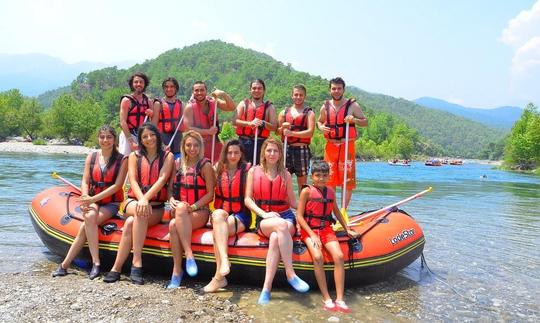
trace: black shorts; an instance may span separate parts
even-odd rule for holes
[[[287,170],[292,174],[294,174],[299,177],[308,175],[309,172],[310,162],[312,155],[308,144],[303,146],[291,146],[287,147],[287,151],[286,164]]]
[[[253,163],[254,143],[254,138],[240,136],[239,140],[242,144],[244,148],[245,154],[244,158],[245,160],[253,165],[258,165],[260,161],[260,153],[262,144],[265,140],[267,138],[258,138],[257,141],[258,142],[257,146],[256,163]]]
[[[182,138],[182,134],[179,130],[176,134],[174,139],[170,147],[170,151],[174,154],[176,154],[180,153],[180,145]],[[161,133],[161,137],[162,139],[163,145],[167,146],[169,143],[172,137],[172,133]]]

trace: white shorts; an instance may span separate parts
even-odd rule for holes
[[[126,138],[123,132],[121,132],[119,138],[119,144],[118,151],[125,156],[128,156],[131,152],[131,150],[130,141],[126,140]],[[133,135],[131,135],[131,138],[137,142],[137,137]]]

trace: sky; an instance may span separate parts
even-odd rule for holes
[[[368,91],[413,100],[427,95],[470,107],[489,108],[510,105],[523,107],[530,102],[540,104],[540,0],[445,1],[441,0],[321,1],[317,0],[235,1],[200,0],[196,1],[78,0],[0,0],[0,53],[7,54],[41,53],[57,57],[68,63],[84,61],[111,63],[142,62],[173,48],[180,48],[211,39],[218,39],[266,53],[280,61],[291,64],[295,69],[328,78],[342,76],[347,83]]]

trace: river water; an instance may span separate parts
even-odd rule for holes
[[[333,316],[345,321],[538,321],[540,317],[540,199],[540,177],[500,171],[489,165],[467,163],[462,166],[427,167],[420,163],[415,163],[410,167],[389,166],[385,163],[359,163],[357,167],[358,186],[348,211],[352,214],[390,204],[432,186],[434,190],[424,197],[408,203],[403,208],[419,222],[424,231],[426,242],[424,254],[431,273],[417,261],[387,281],[365,287],[347,288],[346,299],[354,313],[346,315],[324,312],[321,308],[320,294],[316,291],[301,296],[287,289],[273,290],[271,304],[263,307],[255,305],[259,290],[231,284],[229,291],[220,294],[238,303],[261,321],[324,321]],[[2,211],[0,218],[0,272],[30,270],[38,264],[55,260],[47,251],[33,230],[27,211],[28,204],[36,193],[59,182],[49,176],[54,170],[78,184],[84,156],[0,153],[0,207]]]

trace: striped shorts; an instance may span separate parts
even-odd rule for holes
[[[291,174],[295,174],[299,177],[308,175],[309,171],[310,162],[312,155],[308,144],[303,146],[289,146],[287,149],[286,166],[288,170]]]

